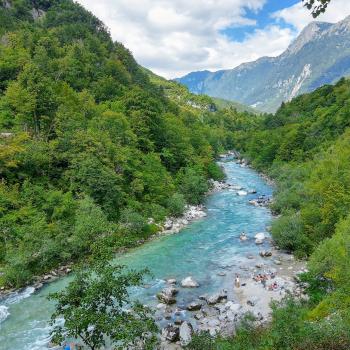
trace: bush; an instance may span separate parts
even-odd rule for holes
[[[179,173],[178,178],[179,187],[185,198],[188,203],[196,205],[201,203],[203,199],[205,194],[209,189],[207,180],[203,174],[202,170],[197,167],[186,167]]]
[[[217,181],[221,181],[225,179],[225,174],[223,170],[217,163],[213,162],[208,165],[208,170],[207,168],[208,173],[208,177],[212,179]]]
[[[125,227],[127,231],[133,234],[141,234],[145,228],[146,224],[147,224],[146,220],[142,215],[135,211],[131,208],[126,208],[122,210],[120,220],[120,224],[124,227]]]
[[[171,216],[178,217],[182,215],[184,211],[186,203],[185,199],[183,194],[178,193],[174,193],[168,200],[167,206],[169,211],[169,213]]]
[[[296,255],[300,257],[304,256],[310,253],[312,248],[312,244],[308,238],[305,234],[303,224],[300,216],[298,213],[291,211],[287,212],[281,217],[273,222],[271,234],[276,242],[280,247],[289,251],[295,251]]]

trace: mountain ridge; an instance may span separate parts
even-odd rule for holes
[[[303,93],[310,92],[325,84],[334,83],[342,77],[350,74],[350,15],[343,20],[335,24],[315,21],[306,26],[299,35],[288,47],[283,53],[275,57],[263,56],[255,61],[243,63],[235,68],[212,72],[206,71],[192,72],[176,80],[188,87],[191,92],[198,94],[206,94],[210,96],[239,102],[266,112],[275,112],[281,104]]]

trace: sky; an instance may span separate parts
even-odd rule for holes
[[[213,71],[233,68],[242,63],[252,61],[263,56],[276,56],[282,53],[305,26],[313,20],[309,11],[302,6],[301,0],[97,0],[77,0],[81,4],[104,22],[108,27],[114,40],[121,42],[131,51],[139,64],[166,78],[173,78],[182,76],[192,71],[207,70]],[[350,0],[332,0],[326,13],[322,15],[316,20],[335,23],[350,15]]]

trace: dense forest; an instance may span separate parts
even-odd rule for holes
[[[120,44],[113,42],[107,28],[98,19],[71,0],[1,0],[0,8],[0,285],[8,287],[23,286],[52,268],[111,250],[133,246],[157,232],[166,216],[180,216],[187,204],[200,204],[209,188],[208,179],[222,179],[224,175],[215,162],[215,157],[226,149],[236,148],[249,159],[254,167],[268,174],[275,180],[277,188],[272,208],[278,216],[272,227],[273,238],[281,248],[294,252],[297,257],[309,259],[309,272],[300,277],[307,285],[308,298],[304,300],[287,299],[280,305],[275,305],[271,324],[255,329],[250,322],[244,323],[233,339],[216,339],[203,335],[195,338],[189,347],[193,349],[272,350],[345,350],[350,348],[350,132],[350,81],[343,79],[334,86],[327,86],[282,105],[275,115],[255,115],[229,108],[219,110],[212,99],[205,96],[194,96],[184,87],[156,76],[138,65],[129,51]]]
[[[208,190],[208,178],[220,179],[224,176],[214,161],[216,154],[233,146],[231,126],[244,116],[233,111],[219,112],[209,98],[190,95],[185,88],[157,77],[139,66],[129,51],[120,44],[113,42],[107,29],[96,17],[71,0],[43,1],[17,0],[0,2],[0,230],[0,284],[12,287],[28,283],[37,275],[64,263],[78,260],[106,247],[116,250],[131,246],[155,233],[166,216],[182,214],[186,204],[199,204]]]
[[[312,93],[298,97],[290,102],[282,105],[275,115],[264,115],[253,126],[250,120],[243,122],[235,132],[235,145],[252,163],[254,167],[269,174],[275,181],[277,187],[272,209],[278,216],[272,227],[272,234],[275,241],[280,247],[293,252],[300,258],[309,258],[308,265],[309,272],[300,277],[307,287],[307,300],[286,299],[279,307],[275,304],[272,323],[265,328],[254,328],[248,323],[243,326],[233,340],[220,339],[213,341],[205,336],[196,340],[192,345],[192,349],[265,350],[307,350],[305,349],[340,350],[350,349],[350,187],[350,80],[342,79],[334,86],[325,86]]]

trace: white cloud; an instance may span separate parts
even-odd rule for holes
[[[300,32],[306,25],[315,20],[312,16],[310,12],[306,10],[303,6],[301,1],[293,6],[284,9],[273,14],[272,17],[278,20],[282,20],[287,23],[292,25]],[[320,15],[317,19],[317,21],[329,22],[330,23],[335,23],[343,19],[350,14],[350,0],[333,0],[328,6],[326,12]]]
[[[155,72],[168,78],[178,77],[191,71],[205,69],[214,70],[232,68],[244,62],[250,61],[266,55],[273,56],[277,55],[284,51],[295,36],[296,31],[273,24],[263,29],[256,30],[245,38],[243,42],[235,41],[221,33],[224,28],[247,25],[254,26],[256,22],[246,17],[246,10],[259,12],[268,0],[98,0],[77,0],[84,6],[91,11],[98,17],[110,28],[113,39],[121,42],[131,50],[139,63]],[[276,21],[285,21],[292,24],[299,30],[307,22],[307,11],[299,6],[294,6],[274,14]],[[346,3],[348,0],[332,0],[336,2]]]

